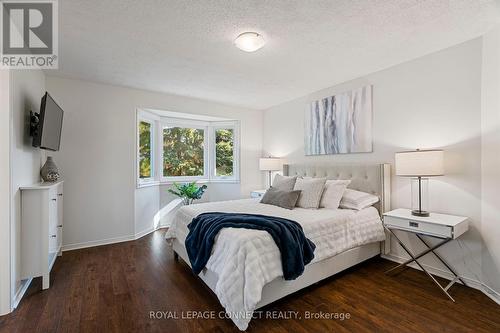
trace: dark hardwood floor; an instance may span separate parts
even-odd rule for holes
[[[41,279],[35,279],[18,308],[11,314],[0,318],[0,332],[226,332],[239,332],[230,320],[218,318],[219,312],[223,310],[215,296],[190,270],[186,263],[174,261],[172,252],[163,238],[164,231],[159,231],[136,241],[67,252],[57,260],[51,275],[51,289],[41,292]],[[264,318],[251,321],[248,332],[454,332],[500,332],[500,306],[477,290],[461,286],[455,286],[451,289],[457,303],[447,300],[423,273],[411,268],[394,277],[384,276],[384,271],[395,264],[378,258],[366,262],[279,301],[265,308]],[[216,319],[150,319],[150,311],[163,311],[167,314],[180,316],[190,314],[194,311],[214,311]],[[314,313],[348,313],[351,319],[305,319],[306,311]],[[274,319],[265,317],[279,314],[271,311],[296,311],[303,319]]]

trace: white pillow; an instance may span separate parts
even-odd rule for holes
[[[317,209],[319,206],[322,194],[325,186],[326,178],[316,178],[308,179],[298,178],[294,186],[294,190],[301,190],[296,206],[303,208],[313,208]]]
[[[360,210],[369,207],[373,205],[379,201],[379,197],[375,195],[364,192],[354,190],[350,189],[346,189],[343,194],[340,204],[340,207],[349,209]]]
[[[350,184],[351,180],[326,180],[325,186],[320,202],[320,208],[338,209],[344,192],[349,184]]]

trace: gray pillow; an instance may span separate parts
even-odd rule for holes
[[[277,175],[275,176],[272,184],[272,188],[273,188],[284,191],[292,191],[294,188],[297,178],[297,176],[283,176],[279,174],[275,174]]]
[[[260,203],[273,205],[290,210],[294,208],[296,204],[300,194],[301,190],[291,191],[284,191],[271,187],[266,191],[261,200]]]

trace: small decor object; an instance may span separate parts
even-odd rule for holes
[[[169,189],[168,192],[177,196],[182,199],[184,204],[188,205],[192,204],[194,200],[199,200],[202,196],[207,188],[207,185],[197,186],[196,182],[189,183],[180,184],[176,183],[173,183],[173,187],[176,189]]]
[[[312,102],[306,110],[305,121],[305,155],[314,155],[354,153],[372,152],[372,86],[368,85],[351,91],[317,100]]]
[[[60,177],[58,169],[51,156],[48,156],[46,161],[40,171],[40,174],[44,182],[56,182]]]
[[[280,171],[282,167],[281,164],[281,159],[279,158],[268,157],[266,158],[260,158],[259,161],[259,167],[260,171],[268,171],[268,181],[269,187],[271,186],[272,182],[272,171]]]
[[[425,217],[429,216],[428,207],[428,177],[435,176],[440,176],[444,175],[444,152],[441,150],[417,150],[415,151],[409,151],[396,153],[395,155],[396,175],[406,177],[413,177],[412,184],[412,215],[417,216]]]

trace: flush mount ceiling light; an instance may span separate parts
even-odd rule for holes
[[[252,52],[256,51],[264,46],[265,44],[264,38],[259,34],[255,32],[244,32],[237,37],[234,42],[236,46],[237,47],[242,50],[246,52]]]

